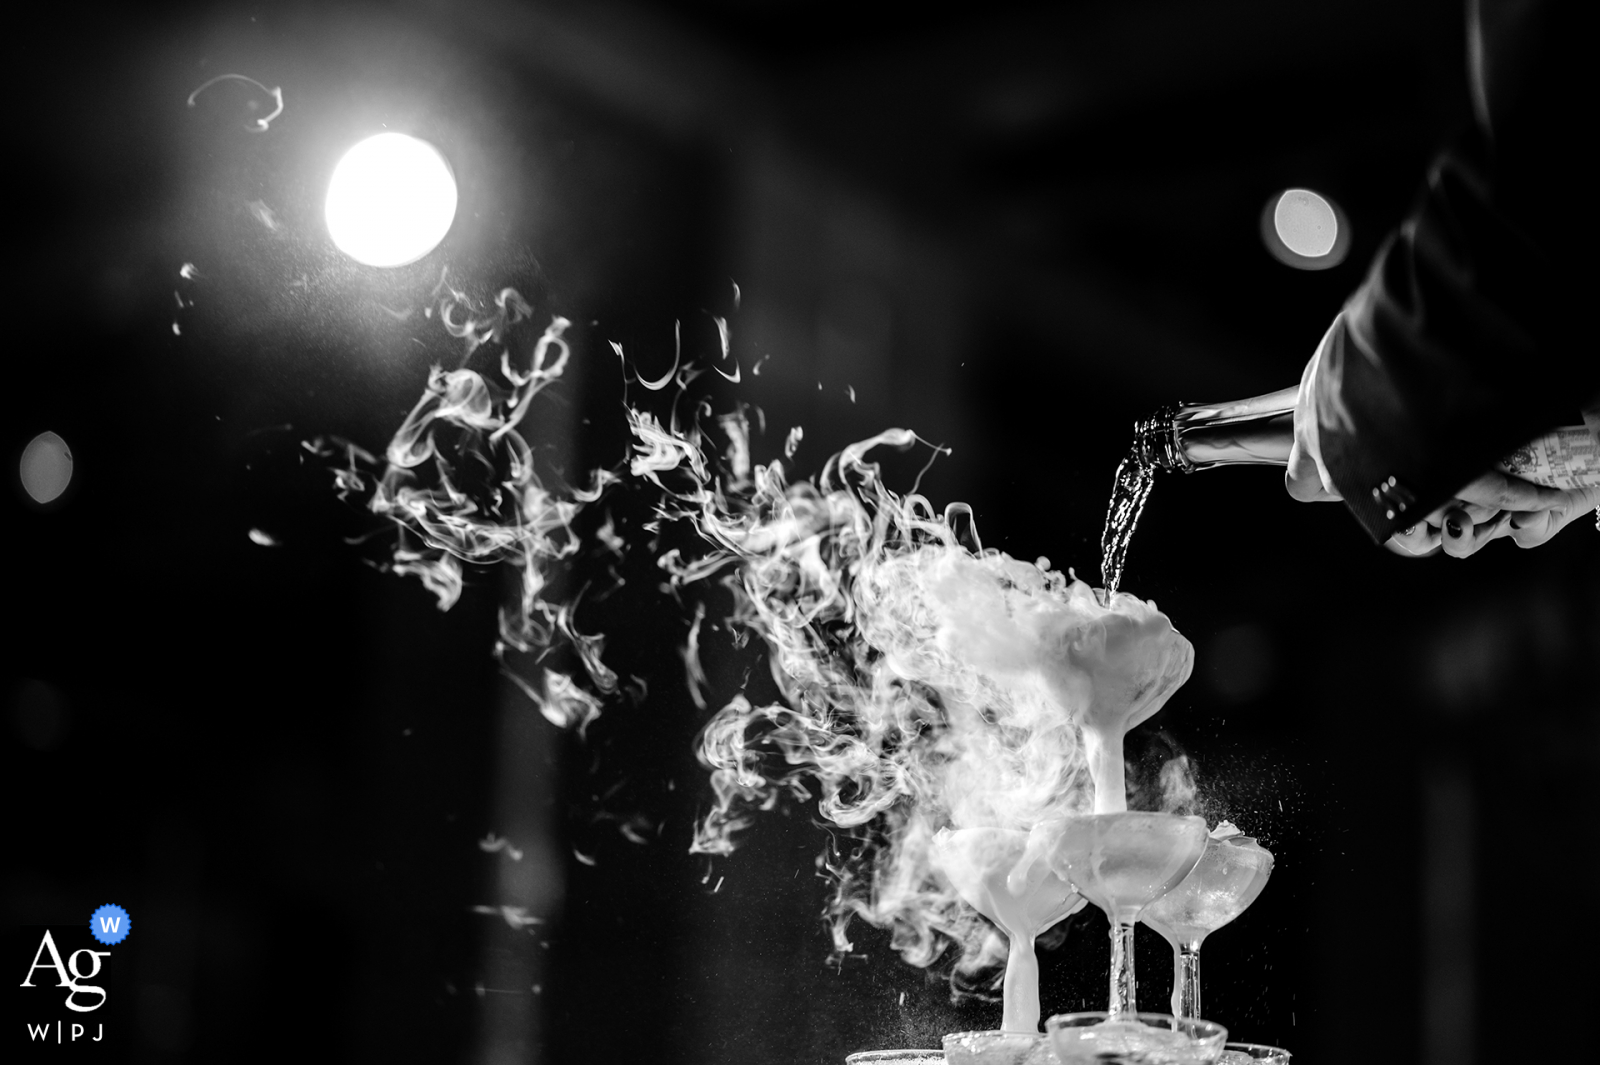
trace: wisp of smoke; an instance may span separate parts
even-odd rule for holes
[[[766,704],[735,693],[712,715],[699,736],[698,756],[710,772],[713,805],[696,826],[691,851],[726,856],[755,811],[811,800],[835,831],[819,864],[837,884],[826,913],[838,955],[852,950],[847,927],[856,916],[890,931],[892,943],[912,964],[927,966],[956,947],[956,974],[967,978],[1004,960],[994,929],[963,899],[931,853],[942,829],[991,828],[1026,832],[1040,822],[1124,803],[1121,733],[1157,710],[1188,675],[1193,651],[1154,606],[1127,595],[1098,592],[1070,574],[981,547],[969,508],[955,503],[941,513],[921,494],[892,491],[871,454],[925,443],[908,429],[889,429],[835,454],[814,479],[790,481],[782,461],[754,465],[745,407],[714,420],[726,443],[715,449],[701,425],[711,412],[704,402],[684,424],[677,399],[701,370],[682,363],[681,348],[670,372],[656,381],[633,377],[649,393],[677,384],[670,416],[626,406],[632,450],[620,470],[660,499],[647,532],[684,522],[702,549],[664,551],[656,561],[678,590],[716,579],[732,593],[735,643],[754,635],[764,644],[780,699]],[[441,279],[437,321],[466,348],[459,369],[432,368],[425,391],[379,460],[351,444],[327,440],[307,443],[318,454],[345,456],[334,480],[398,530],[390,568],[417,577],[446,611],[461,597],[467,566],[511,565],[519,573],[518,595],[501,610],[497,654],[526,653],[542,664],[559,643],[582,667],[569,673],[541,664],[537,682],[506,670],[551,721],[583,730],[618,687],[617,674],[602,661],[603,637],[576,628],[571,599],[551,595],[551,576],[581,548],[573,520],[624,474],[598,470],[585,488],[549,489],[535,474],[532,452],[519,431],[537,394],[560,377],[570,356],[565,318],[553,317],[524,362],[513,357],[509,338],[533,311],[513,288],[477,302]],[[697,605],[683,657],[691,697],[702,709],[710,683],[699,662],[704,603]],[[469,356],[500,346],[497,380],[466,366]],[[621,537],[609,519],[595,535],[610,551],[620,550]],[[1186,801],[1177,776],[1162,789],[1174,801]],[[793,430],[783,446],[792,459],[801,434]],[[726,323],[717,322],[726,359]]]
[[[573,651],[587,683],[566,672],[542,666],[535,681],[508,667],[505,671],[555,725],[583,729],[599,714],[603,699],[618,690],[618,675],[602,661],[603,637],[578,631],[571,602],[552,602],[546,595],[552,566],[574,555],[580,546],[572,521],[618,479],[611,471],[595,471],[587,487],[558,490],[547,487],[536,474],[532,451],[518,429],[528,416],[535,396],[560,378],[572,353],[565,337],[570,322],[554,316],[521,366],[507,344],[514,327],[532,315],[532,309],[514,288],[502,289],[487,307],[440,279],[438,321],[465,346],[463,361],[484,345],[500,345],[499,383],[466,366],[451,370],[434,365],[420,399],[390,441],[382,463],[356,445],[329,438],[306,442],[307,449],[324,456],[342,455],[345,464],[334,475],[340,493],[363,495],[370,511],[392,523],[399,535],[390,565],[394,572],[417,577],[446,611],[458,601],[464,587],[464,567],[513,566],[519,575],[517,596],[500,610],[496,656],[504,663],[510,651],[540,656],[558,642]]]

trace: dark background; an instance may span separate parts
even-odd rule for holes
[[[541,406],[532,436],[550,467],[572,473],[621,458],[615,339],[651,374],[669,365],[672,321],[705,354],[711,314],[730,315],[736,357],[763,370],[721,397],[761,404],[769,421],[758,461],[803,424],[802,473],[847,442],[901,424],[953,449],[922,482],[931,499],[972,503],[985,544],[1093,574],[1109,482],[1134,418],[1173,400],[1231,398],[1290,385],[1379,240],[1402,216],[1429,156],[1466,118],[1461,9],[1455,2],[1113,2],[908,7],[844,2],[418,3],[59,9],[16,33],[7,75],[12,223],[8,462],[41,430],[61,433],[77,460],[69,493],[47,508],[8,494],[4,917],[7,972],[21,973],[45,925],[70,938],[102,902],[128,907],[135,931],[108,961],[107,1060],[192,1060],[839,1062],[850,1049],[936,1044],[942,1032],[996,1024],[997,1005],[952,1002],[945,978],[903,965],[879,932],[856,928],[857,957],[829,968],[814,859],[826,836],[803,807],[764,816],[730,859],[690,858],[686,842],[708,790],[690,749],[699,724],[676,655],[688,618],[665,596],[592,609],[616,668],[651,678],[650,698],[609,712],[582,738],[557,731],[497,673],[490,656],[501,578],[481,572],[448,615],[416,583],[376,571],[362,514],[339,502],[298,441],[325,432],[381,448],[452,343],[431,323],[381,310],[424,303],[441,270],[480,294],[508,284],[577,324],[574,370]],[[1286,1045],[1302,1060],[1508,1061],[1524,1037],[1506,1015],[1591,1001],[1594,975],[1571,972],[1596,876],[1585,807],[1597,760],[1600,563],[1582,525],[1534,553],[1497,543],[1471,561],[1400,558],[1370,544],[1339,507],[1292,504],[1276,471],[1245,468],[1161,481],[1133,547],[1126,589],[1157,601],[1197,646],[1196,675],[1131,749],[1187,748],[1210,803],[1272,847],[1278,867],[1258,905],[1206,946],[1206,1012],[1241,1037]],[[434,141],[459,175],[462,205],[446,243],[413,268],[354,267],[329,244],[319,218],[327,174],[346,145],[387,125]],[[1317,188],[1340,203],[1354,230],[1349,261],[1323,273],[1290,270],[1262,248],[1257,219],[1269,197],[1290,184]],[[1044,962],[1045,1012],[1102,1007],[1104,918],[1086,915]],[[183,103],[204,79],[232,70],[284,88],[286,112],[263,134],[245,128],[265,99],[235,82]],[[10,982],[6,1055],[23,1041],[21,1020],[68,1015]],[[1142,1006],[1166,1008],[1165,946],[1141,942]],[[707,665],[723,699],[749,663],[712,644]],[[478,906],[523,905],[545,923],[517,931]],[[521,862],[477,848],[491,831],[522,848]]]

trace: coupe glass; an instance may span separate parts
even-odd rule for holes
[[[1226,1038],[1226,1030],[1216,1023],[1203,1020],[1178,1019],[1165,1014],[1092,1012],[1052,1016],[1046,1021],[1046,1028],[1060,1065],[1211,1065],[1219,1060]]]
[[[1208,839],[1205,852],[1185,880],[1145,909],[1140,918],[1168,941],[1174,952],[1174,980],[1171,1008],[1175,1017],[1194,1018],[1201,1015],[1200,948],[1205,937],[1234,920],[1259,896],[1273,869],[1273,855],[1252,838],[1239,833],[1231,824],[1223,821]]]
[[[930,864],[949,880],[963,900],[999,927],[1007,936],[1009,953],[1004,976],[1002,1030],[1033,1034],[1039,1032],[1040,1012],[1038,989],[1039,971],[1034,944],[1038,935],[1087,904],[1081,896],[1040,862],[1028,860],[1029,832],[1012,829],[983,827],[942,830],[936,834],[929,849]],[[1016,878],[1010,874],[1027,860],[1028,868]]]
[[[944,1065],[946,1059],[942,1050],[930,1049],[888,1049],[884,1050],[860,1051],[847,1055],[846,1065]]]
[[[1105,912],[1111,925],[1112,951],[1108,1012],[1115,1016],[1137,1010],[1133,945],[1136,923],[1145,907],[1185,880],[1202,856],[1208,837],[1203,818],[1141,811],[1126,811],[1071,817],[1054,821],[1034,829],[1045,836],[1045,852],[1052,870]]]
[[[1292,1056],[1290,1052],[1281,1048],[1257,1044],[1239,1043],[1230,1042],[1225,1045],[1223,1053],[1217,1060],[1217,1065],[1290,1065]]]

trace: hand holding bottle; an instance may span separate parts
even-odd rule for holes
[[[1600,503],[1600,488],[1580,488],[1568,491],[1540,487],[1492,470],[1461,490],[1454,501],[1428,515],[1424,520],[1395,534],[1389,542],[1412,554],[1426,554],[1442,546],[1445,553],[1457,557],[1469,557],[1493,539],[1510,538],[1521,548],[1542,545],[1573,520],[1594,511]]]
[[[1600,507],[1600,488],[1591,487],[1566,490],[1543,487],[1497,470],[1489,470],[1459,490],[1454,498],[1413,525],[1392,535],[1390,545],[1412,554],[1426,554],[1442,547],[1445,554],[1462,558],[1471,556],[1492,540],[1508,537],[1522,547],[1540,546],[1575,519]],[[1286,491],[1299,501],[1340,501],[1340,495],[1322,459],[1318,439],[1318,365],[1327,341],[1326,337],[1303,371],[1293,419],[1294,437],[1285,476]]]

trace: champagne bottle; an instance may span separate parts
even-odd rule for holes
[[[1169,406],[1136,423],[1133,450],[1139,462],[1155,469],[1189,472],[1224,465],[1247,464],[1287,466],[1293,439],[1293,414],[1299,388],[1294,387],[1234,402]]]
[[[1115,593],[1121,581],[1130,541],[1159,470],[1190,472],[1226,465],[1288,465],[1293,440],[1293,415],[1299,388],[1293,387],[1233,402],[1172,405],[1136,422],[1133,446],[1117,471],[1102,538],[1102,580],[1107,593]],[[1565,489],[1600,486],[1600,410],[1587,410],[1584,415],[1597,431],[1585,425],[1565,426],[1521,446],[1494,468],[1541,486]]]
[[[1246,464],[1287,466],[1293,439],[1293,412],[1299,389],[1292,387],[1263,395],[1226,403],[1182,404],[1168,407],[1136,423],[1133,450],[1139,461],[1155,469],[1189,472],[1218,466]],[[1520,447],[1495,465],[1496,469],[1532,483],[1565,490],[1600,486],[1600,444],[1585,425],[1563,426]]]

